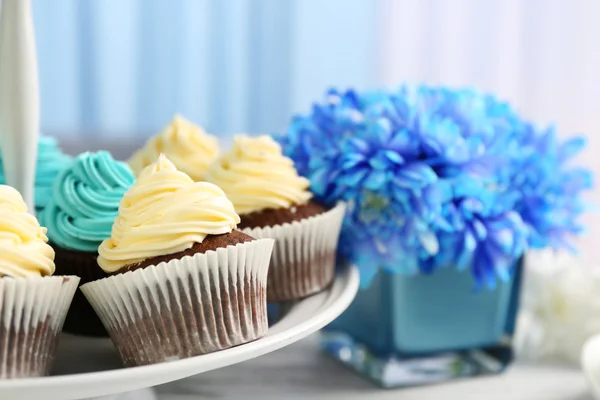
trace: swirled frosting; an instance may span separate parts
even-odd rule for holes
[[[36,218],[28,212],[27,207],[18,191],[8,185],[0,185],[0,276],[23,277],[52,275],[55,269],[54,260],[54,250],[47,243],[48,239],[46,235],[47,229],[41,226]]]
[[[195,181],[202,181],[208,167],[218,156],[219,148],[217,139],[183,117],[176,115],[168,126],[163,129],[159,134],[149,139],[142,149],[138,150],[128,161],[136,176],[146,167],[155,162],[161,153],[166,155],[179,170],[187,174]]]
[[[47,136],[40,135],[38,142],[37,159],[35,177],[34,200],[36,209],[40,210],[44,208],[51,197],[53,183],[58,174],[71,163],[72,158],[62,152],[55,138]],[[1,154],[0,151],[0,184],[6,183]]]
[[[266,209],[289,208],[295,205],[304,204],[310,200],[313,195],[308,191],[309,180],[298,175],[292,160],[282,155],[281,146],[268,136],[263,136],[252,138],[242,135],[234,137],[233,148],[217,160],[211,167],[207,173],[206,179],[222,188],[234,205],[236,212],[240,214],[245,214]]]
[[[40,222],[49,228],[48,235],[52,243],[66,249],[87,252],[96,252],[101,242],[110,236],[113,223],[118,214],[119,204],[124,194],[131,186],[135,180],[132,172],[126,163],[115,161],[107,151],[102,151],[95,153],[87,152],[79,155],[71,166],[63,170],[55,180],[53,188],[53,196],[40,216]]]
[[[143,170],[135,183],[124,196],[120,204],[119,215],[115,220],[110,238],[104,241],[99,248],[98,265],[108,273],[114,272],[125,266],[137,264],[149,258],[177,253],[192,247],[194,243],[201,243],[207,235],[214,235],[230,233],[240,221],[231,203],[220,188],[208,182],[195,182],[186,174],[178,170],[162,153],[156,162]]]

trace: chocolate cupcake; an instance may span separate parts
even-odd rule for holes
[[[131,186],[135,180],[132,172],[126,163],[115,161],[107,151],[101,151],[96,153],[84,153],[75,158],[73,163],[59,174],[54,183],[52,195],[40,217],[40,222],[49,229],[48,236],[55,253],[56,275],[76,275],[81,277],[81,284],[100,279],[107,275],[97,266],[98,246],[110,236],[112,225],[118,214],[119,203],[124,194]],[[107,336],[106,330],[90,305],[81,292],[77,291],[63,327],[66,332],[90,336]]]
[[[20,194],[14,188],[0,184],[0,319],[3,323],[0,327],[0,379],[31,377],[43,376],[49,374],[55,355],[59,337],[66,314],[80,279],[74,276],[53,277],[54,267],[54,251],[47,243],[46,228],[40,226],[36,218],[30,214]]]
[[[212,352],[255,340],[265,334],[268,328],[266,310],[266,281],[273,240],[265,239],[257,240],[235,229],[239,217],[221,189],[207,182],[196,182],[175,167],[165,156],[161,155],[156,163],[144,169],[135,183],[122,199],[110,238],[104,241],[99,248],[98,265],[111,276],[83,285],[81,289],[96,311],[108,331],[126,366],[143,365],[179,359]]]
[[[318,292],[330,285],[334,277],[336,249],[345,208],[342,203],[331,209],[311,200],[308,179],[298,175],[292,160],[282,155],[280,146],[271,138],[267,136],[252,138],[245,136],[235,136],[232,150],[218,159],[207,172],[206,179],[222,188],[233,204],[241,219],[239,229],[255,238],[274,238],[275,242],[268,278],[268,302],[275,302],[296,300]]]
[[[133,170],[136,176],[146,167],[154,163],[161,153],[168,157],[177,169],[187,174],[195,181],[203,181],[208,166],[218,157],[219,149],[217,138],[207,133],[201,128],[179,115],[175,115],[172,121],[159,133],[148,140],[142,149],[135,152],[128,162]]]

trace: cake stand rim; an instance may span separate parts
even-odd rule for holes
[[[21,400],[38,399],[40,395],[47,400],[70,400],[111,395],[164,384],[216,369],[239,363],[277,350],[300,340],[322,328],[341,314],[351,303],[359,288],[359,274],[356,267],[349,266],[337,274],[330,289],[300,301],[291,308],[288,314],[270,328],[266,336],[253,342],[210,354],[169,362],[138,367],[46,377],[9,380],[0,380],[0,397],[4,400]]]

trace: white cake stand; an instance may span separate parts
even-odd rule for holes
[[[266,337],[251,343],[215,353],[182,360],[141,367],[122,369],[115,349],[108,339],[90,339],[65,335],[61,340],[57,357],[56,374],[50,377],[0,381],[0,400],[66,400],[104,397],[105,400],[151,400],[155,395],[148,388],[240,362],[271,352],[301,339],[325,326],[343,312],[353,299],[358,289],[358,272],[353,268],[348,268],[338,275],[333,285],[329,290],[301,301],[289,308],[287,314],[270,328]],[[21,192],[31,212],[35,211],[33,195],[39,125],[39,99],[36,52],[30,0],[2,0],[0,14],[0,138],[2,145],[4,167],[7,183]]]
[[[122,368],[116,350],[109,339],[85,338],[68,335],[62,336],[57,357],[56,375],[51,377],[8,380],[0,381],[0,400],[71,400],[116,395],[110,399],[145,400],[153,398],[151,392],[131,393],[126,396],[117,394],[158,385],[177,380],[244,361],[279,349],[301,339],[323,327],[342,313],[354,298],[359,286],[359,278],[357,270],[349,267],[337,275],[335,282],[328,290],[303,300],[290,307],[285,316],[270,328],[267,335],[261,339],[247,344],[207,355],[147,366],[130,368]]]

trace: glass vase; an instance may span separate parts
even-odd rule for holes
[[[519,260],[514,266],[510,280],[498,283],[497,288],[476,290],[474,281],[470,271],[460,271],[455,268],[447,268],[430,273],[410,276],[380,272],[368,288],[360,290],[352,305],[337,319],[322,331],[321,346],[328,354],[384,387],[399,387],[438,382],[463,377],[486,374],[495,374],[503,371],[512,360],[511,338],[513,333],[518,305],[522,264]]]

